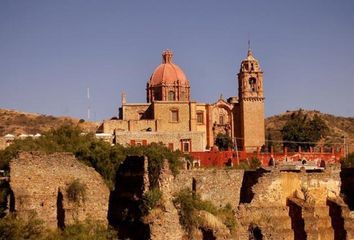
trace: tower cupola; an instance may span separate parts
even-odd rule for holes
[[[258,97],[263,98],[263,73],[260,67],[258,60],[254,57],[252,52],[250,48],[248,50],[247,56],[241,63],[240,69],[238,74],[239,90],[239,98]]]

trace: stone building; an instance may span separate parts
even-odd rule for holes
[[[119,110],[119,116],[102,122],[99,132],[113,134],[113,142],[125,145],[144,145],[154,142],[162,142],[171,149],[187,152],[205,151],[214,145],[216,136],[220,133],[229,135],[237,145],[237,147],[252,151],[263,145],[265,141],[264,116],[263,73],[257,60],[249,49],[246,59],[242,60],[238,76],[238,96],[231,97],[226,100],[221,97],[214,103],[202,103],[191,100],[191,94],[190,83],[182,69],[172,61],[173,51],[167,50],[162,53],[162,62],[153,72],[146,86],[147,103],[127,103],[125,94],[122,94],[122,105]]]

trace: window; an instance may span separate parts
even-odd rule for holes
[[[197,123],[199,124],[203,124],[204,122],[204,115],[202,111],[198,111],[200,112],[197,112]]]
[[[182,142],[181,146],[182,148],[182,152],[190,152],[190,140],[188,139],[186,140],[181,140]]]
[[[252,77],[252,78],[249,79],[249,82],[250,88],[252,92],[256,91],[256,79]]]
[[[168,94],[168,100],[170,101],[174,101],[175,99],[175,93],[173,91],[169,91]]]
[[[178,122],[179,121],[178,110],[177,109],[173,109],[172,111],[171,109],[171,121],[174,122]]]
[[[174,149],[173,143],[168,143],[168,150],[169,148],[172,152]]]
[[[219,123],[220,125],[224,125],[224,115],[220,115],[219,118]]]

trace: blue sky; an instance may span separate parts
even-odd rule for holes
[[[145,102],[146,96],[145,91],[146,83],[156,66],[161,63],[161,52],[168,47],[174,51],[174,61],[183,69],[191,83],[192,99],[203,102],[215,102],[222,93],[225,97],[237,95],[236,77],[241,60],[246,57],[248,35],[255,56],[259,59],[264,75],[267,116],[298,108],[312,109],[343,116],[354,116],[354,0],[335,1],[331,0],[228,1],[204,0],[157,1],[79,0],[30,0],[0,0],[0,107],[54,115],[68,115],[86,119],[88,102],[85,95],[89,86],[91,95],[92,120],[101,120],[115,115],[120,104],[120,93],[125,90],[128,102]]]

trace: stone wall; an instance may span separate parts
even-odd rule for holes
[[[254,185],[249,186],[254,195],[249,203],[240,204],[237,211],[236,215],[239,239],[243,239],[250,234],[252,226],[255,226],[262,231],[263,239],[299,239],[305,235],[310,239],[334,239],[334,231],[331,222],[332,218],[328,204],[329,199],[340,200],[340,169],[337,167],[331,167],[322,172],[282,172],[276,169],[259,175]]]
[[[106,224],[108,207],[109,191],[101,176],[92,168],[87,166],[75,159],[73,155],[69,153],[59,153],[47,154],[36,152],[24,152],[10,162],[10,186],[14,194],[15,204],[15,210],[18,216],[26,218],[34,211],[44,222],[49,228],[61,227],[72,223],[76,220],[80,221],[89,218],[100,221]],[[85,199],[78,202],[69,201],[67,191],[68,186],[77,178],[84,185],[86,190]]]
[[[221,207],[227,204],[231,204],[234,209],[238,206],[240,199],[240,194],[242,182],[244,171],[232,169],[228,170],[218,169],[196,169],[192,170],[184,170],[179,173],[176,177],[173,182],[173,188],[172,192],[175,193],[185,188],[187,188],[197,191],[195,192],[201,195],[201,199],[210,201],[216,206]]]
[[[6,148],[7,146],[5,138],[1,137],[0,138],[0,150],[2,150]]]
[[[164,165],[161,171],[159,179],[159,188],[162,192],[161,207],[153,209],[148,216],[145,217],[145,221],[149,222],[151,232],[150,239],[153,240],[181,240],[185,234],[179,221],[179,217],[178,212],[176,208],[173,203],[173,191],[172,193],[174,178],[168,166],[167,161],[164,161]]]

